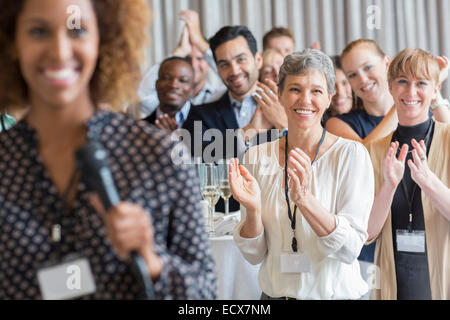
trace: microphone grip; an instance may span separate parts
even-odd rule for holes
[[[116,188],[112,174],[107,164],[106,158],[106,154],[99,142],[89,140],[86,144],[76,152],[76,160],[83,173],[83,178],[90,189],[97,192],[106,211],[120,202],[120,198]],[[145,260],[135,251],[132,251],[130,255],[131,257],[131,270],[137,281],[139,288],[140,298],[147,300],[154,300],[155,296],[152,283]]]
[[[138,281],[137,281],[142,300],[155,300],[155,294],[153,288],[153,284],[149,274],[147,266],[145,260],[135,251],[130,252],[131,260],[131,268],[133,273]]]
[[[120,202],[120,198],[116,189],[112,175],[112,174],[108,167],[104,166],[99,169],[100,180],[93,179],[93,189],[96,190],[106,211],[108,211],[112,207]],[[101,185],[94,185],[101,183]]]

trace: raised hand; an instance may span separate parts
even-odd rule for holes
[[[159,118],[155,120],[155,125],[159,128],[171,132],[179,128],[176,120],[174,116],[169,116],[168,114],[164,114],[159,117]]]
[[[265,118],[269,120],[273,127],[280,129],[287,128],[287,117],[285,111],[283,107],[280,103],[277,95],[278,89],[275,83],[271,79],[266,79],[266,84],[258,82],[258,89],[254,95],[255,99],[260,107],[263,114]]]
[[[256,180],[245,167],[239,164],[239,160],[235,158],[231,160],[229,171],[229,180],[234,199],[235,199],[249,211],[255,212],[260,211],[261,207],[261,194],[259,186]]]
[[[390,186],[391,188],[396,189],[398,185],[402,179],[404,174],[405,165],[405,161],[408,151],[409,146],[405,143],[402,147],[398,158],[396,158],[397,151],[399,147],[399,142],[392,142],[387,155],[383,161],[382,168],[383,172],[384,182]]]
[[[209,49],[209,45],[202,34],[200,22],[199,15],[196,11],[192,10],[183,10],[178,14],[181,20],[185,21],[187,27],[189,32],[189,36],[191,44],[196,46],[203,52]]]
[[[186,58],[192,51],[192,47],[190,42],[188,29],[187,26],[184,26],[180,41],[178,47],[173,50],[172,55],[174,56]]]
[[[307,197],[308,193],[310,193],[310,184],[312,173],[311,159],[305,152],[298,148],[295,148],[289,152],[288,159],[288,163],[287,172],[288,176],[289,196],[291,200],[299,206],[299,207],[303,205]]]
[[[415,139],[412,139],[412,145],[414,149],[412,151],[413,160],[408,160],[408,165],[411,171],[411,178],[422,188],[429,181],[433,174],[429,168],[427,163],[426,152],[426,147],[424,142],[422,139],[419,144]]]
[[[440,70],[439,79],[439,84],[443,84],[441,83],[446,80],[448,76],[450,66],[449,63],[448,58],[445,56],[436,56],[435,58],[439,65]]]
[[[320,41],[318,41],[314,42],[313,44],[311,44],[310,48],[313,49],[321,50],[321,45]]]
[[[249,125],[251,128],[255,129],[259,132],[260,131],[268,130],[272,128],[272,124],[265,116],[261,106],[259,104],[256,109],[252,119]]]

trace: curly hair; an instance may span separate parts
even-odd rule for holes
[[[127,106],[137,103],[138,99],[136,93],[141,77],[141,67],[145,57],[145,49],[147,42],[147,29],[150,18],[150,11],[146,0],[91,0],[97,17],[100,39],[98,60],[96,68],[90,82],[90,88],[91,96],[95,105],[108,104],[114,111],[123,111]],[[26,0],[0,0],[0,47],[5,49],[0,50],[0,65],[3,69],[0,75],[0,108],[19,108],[27,106],[29,102],[27,85],[21,73],[19,63],[13,55],[13,47],[15,42],[16,22]]]

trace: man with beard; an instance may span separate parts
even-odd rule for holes
[[[228,90],[218,101],[198,106],[192,109],[183,127],[190,132],[191,140],[190,148],[194,157],[201,156],[204,162],[216,161],[222,158],[240,157],[250,145],[268,141],[279,136],[273,137],[267,130],[273,128],[272,124],[264,115],[262,110],[254,96],[257,94],[259,70],[262,65],[262,56],[257,50],[256,40],[246,26],[226,26],[219,30],[209,41],[211,50],[218,69],[218,73]],[[230,203],[230,211],[239,210],[239,204],[233,199]],[[223,212],[223,201],[220,200],[216,209]],[[213,135],[212,142],[207,136]],[[230,135],[230,130],[235,133]],[[200,151],[197,146],[201,147]]]
[[[191,105],[190,99],[194,90],[194,70],[188,59],[179,57],[171,57],[164,60],[160,66],[158,79],[156,82],[156,89],[159,101],[157,109],[145,119],[147,121],[161,128],[171,127],[175,129],[182,126],[188,115]]]

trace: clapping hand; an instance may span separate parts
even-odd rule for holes
[[[163,114],[156,120],[155,121],[155,125],[159,128],[171,132],[179,128],[176,120],[174,116],[170,116],[167,114]]]
[[[197,46],[204,53],[209,47],[209,43],[205,39],[202,34],[200,20],[199,15],[196,11],[192,10],[183,10],[178,14],[181,20],[185,21],[186,25],[188,29],[190,42],[191,44]]]
[[[239,160],[235,158],[231,160],[229,171],[229,180],[234,199],[235,199],[249,211],[257,212],[261,210],[261,194],[259,186],[256,180],[245,167],[239,164]]]
[[[305,152],[298,148],[295,148],[289,152],[288,159],[287,173],[288,175],[289,197],[299,207],[303,205],[305,200],[307,199],[307,195],[310,194],[310,184],[312,173],[311,159]]]
[[[265,118],[269,120],[272,125],[273,126],[279,129],[287,128],[287,117],[284,109],[282,105],[280,104],[277,93],[278,91],[277,85],[271,79],[266,79],[266,84],[258,82],[258,89],[255,93],[254,97],[262,111]]]
[[[449,71],[450,66],[449,63],[448,58],[444,56],[436,56],[436,61],[438,62],[440,70],[439,79],[439,84],[441,84],[447,79]]]
[[[188,29],[186,25],[183,29],[182,35],[178,46],[172,53],[173,56],[182,57],[184,58],[188,56],[192,51],[192,47],[190,42]]]
[[[411,171],[411,178],[422,188],[430,178],[433,173],[430,170],[427,163],[426,152],[426,147],[424,142],[422,139],[419,144],[415,139],[412,139],[412,145],[414,148],[412,151],[413,160],[408,160],[408,165]]]
[[[402,179],[404,174],[405,165],[405,161],[408,151],[409,146],[405,143],[402,147],[398,158],[396,156],[399,146],[399,142],[392,142],[387,155],[383,161],[383,174],[384,180],[392,189],[396,189],[398,185]]]

